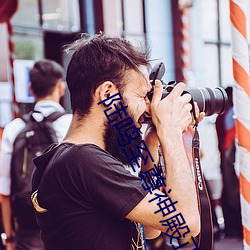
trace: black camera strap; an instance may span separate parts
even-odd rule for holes
[[[201,223],[201,230],[199,235],[198,236],[198,245],[200,250],[212,250],[213,248],[213,231],[212,214],[210,201],[203,174],[200,162],[200,145],[198,129],[197,130],[198,125],[198,121],[194,113],[194,117],[196,121],[196,123],[194,126],[194,135],[192,140],[193,162],[194,172],[195,176],[195,180],[197,191],[197,196],[200,215]]]

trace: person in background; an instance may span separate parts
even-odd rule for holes
[[[4,232],[3,227],[2,217],[0,216],[0,234],[2,234]],[[3,127],[0,127],[0,153],[1,151],[1,143],[2,139]],[[5,248],[5,247],[2,243],[2,241],[0,241],[0,250],[4,250]],[[1,211],[2,204],[1,206],[2,202],[2,198],[0,194],[0,215],[1,213],[2,209]],[[1,176],[1,171],[0,174]]]
[[[1,174],[0,179],[0,193],[2,196],[2,216],[5,235],[6,249],[9,250],[43,250],[44,246],[40,236],[40,229],[37,224],[35,230],[31,230],[21,223],[21,221],[16,222],[16,219],[13,213],[12,200],[12,185],[11,174],[11,166],[13,147],[16,138],[26,125],[22,118],[15,119],[5,126],[2,139],[0,160],[1,158],[0,169]],[[70,124],[72,115],[66,114],[64,108],[59,103],[60,99],[64,96],[65,91],[64,72],[63,67],[54,61],[45,59],[36,62],[29,72],[30,80],[30,90],[35,98],[34,112],[40,112],[45,118],[56,112],[61,113],[60,117],[53,122],[52,125],[59,141],[63,139]],[[31,218],[23,218],[23,221],[29,221]],[[30,200],[30,196],[26,198]]]
[[[201,161],[201,165],[203,169],[204,176],[207,184],[208,191],[210,198],[213,215],[214,233],[215,239],[222,238],[224,237],[225,224],[221,201],[223,185],[223,180],[220,166],[221,160],[221,156],[218,145],[218,139],[217,134],[216,127],[215,123],[219,116],[215,114],[214,115],[206,117],[202,121],[199,126],[200,139]]]
[[[240,201],[239,180],[237,175],[238,171],[236,161],[235,152],[236,154],[235,139],[235,122],[234,117],[233,94],[233,86],[228,86],[225,90],[228,96],[228,110],[223,114],[219,116],[216,121],[216,128],[218,136],[219,148],[221,155],[221,169],[223,180],[222,200],[222,204],[225,220],[225,237],[237,237],[242,238],[242,229],[241,214]]]

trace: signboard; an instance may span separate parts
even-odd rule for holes
[[[0,127],[4,128],[3,127],[12,120],[12,109],[11,111],[12,103],[12,87],[11,83],[7,82],[0,82]]]
[[[32,60],[15,60],[14,62],[14,66],[15,86],[15,93],[17,102],[24,103],[33,103],[35,99],[34,98],[31,94],[29,88],[30,81],[29,76],[29,72],[32,67],[33,67],[34,63],[34,61]]]

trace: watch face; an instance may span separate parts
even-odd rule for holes
[[[6,239],[7,237],[8,236],[4,233],[1,233],[1,237],[2,239]]]
[[[9,237],[6,237],[8,236],[4,233],[1,233],[2,244],[5,246],[6,246],[6,243],[11,243],[15,242],[15,236],[13,235]]]
[[[1,233],[2,244],[5,246],[6,244],[7,235],[5,233]]]

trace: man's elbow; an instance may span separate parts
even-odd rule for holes
[[[188,216],[190,217],[186,219],[186,221],[190,231],[189,235],[194,237],[198,235],[200,232],[200,217],[199,215],[197,216]]]
[[[200,216],[198,215],[196,216],[192,215],[193,216],[189,215],[190,216],[185,216],[185,225],[182,225],[179,227],[181,235],[185,235],[185,237],[183,236],[184,238],[188,237],[186,238],[196,237],[200,232]],[[157,229],[163,232],[166,232],[166,227],[160,224],[159,223],[159,227]]]

